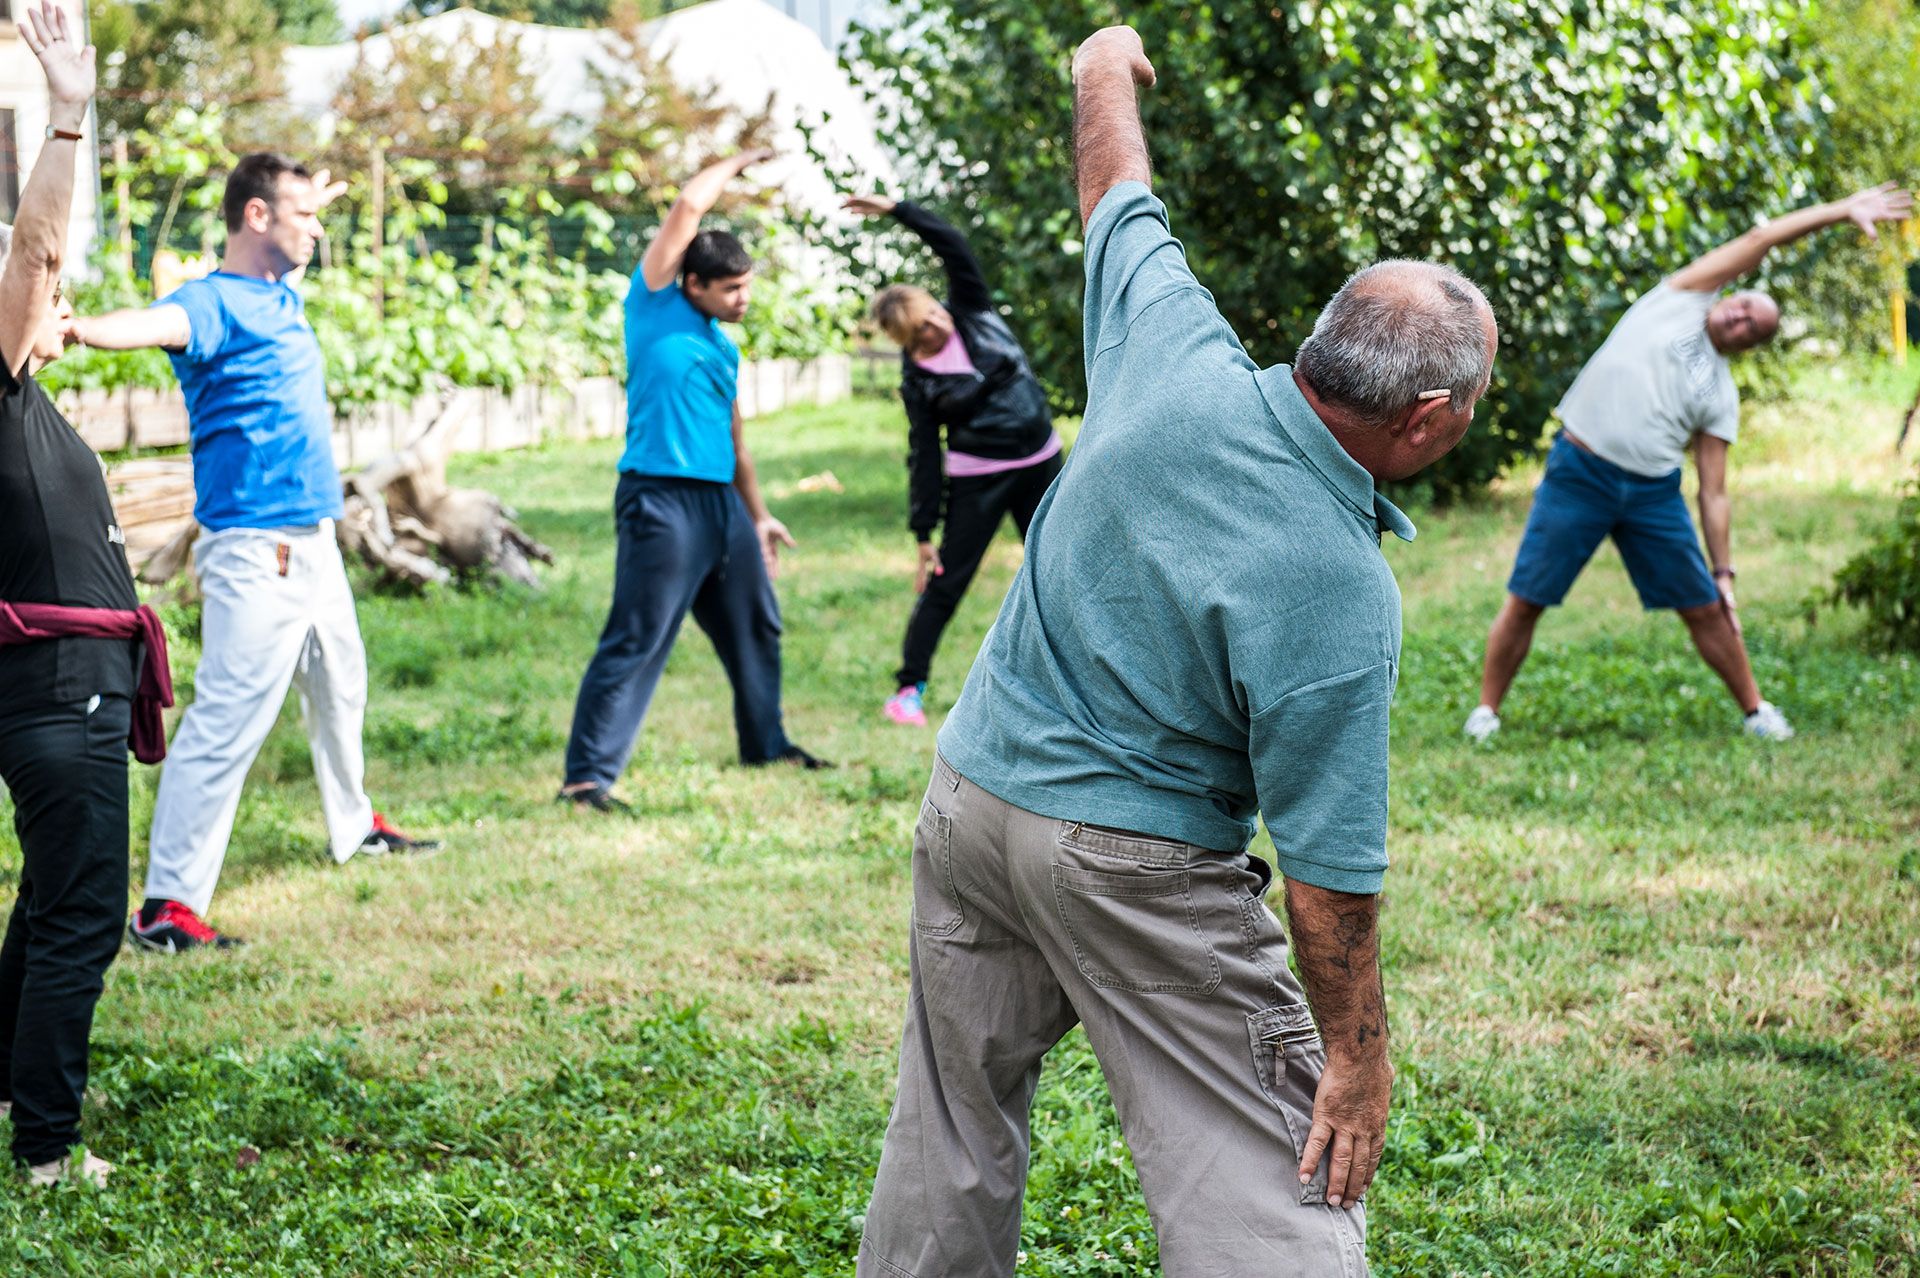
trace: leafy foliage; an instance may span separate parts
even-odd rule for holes
[[[1840,568],[1827,602],[1848,604],[1865,610],[1871,635],[1886,648],[1920,651],[1920,477],[1912,480],[1890,523],[1881,530],[1871,543]]]
[[[1818,161],[1823,190],[1834,196],[1892,179],[1910,184],[1920,178],[1920,9],[1908,0],[1824,0],[1807,8],[1801,33],[1809,62],[1819,74],[1830,138]],[[1858,350],[1883,350],[1890,332],[1889,296],[1904,287],[1902,277],[1909,263],[1920,262],[1920,221],[1909,221],[1903,229],[1884,228],[1877,251],[1860,252],[1853,237],[1825,237],[1814,245],[1814,263],[1801,295],[1821,331]]]
[[[1226,0],[1119,9],[1101,0],[900,0],[874,23],[854,28],[850,57],[916,187],[967,226],[1040,371],[1065,409],[1083,402],[1078,225],[1071,182],[1069,53],[1090,30],[1125,17],[1139,27],[1161,82],[1142,101],[1160,193],[1196,270],[1259,363],[1288,359],[1326,299],[1350,271],[1381,256],[1432,257],[1452,262],[1489,291],[1504,328],[1494,388],[1468,441],[1431,474],[1442,494],[1475,486],[1538,443],[1551,406],[1629,299],[1700,251],[1805,196],[1819,129],[1809,78],[1788,47],[1796,7],[1777,0],[1684,0],[1680,3],[1486,0],[1414,0],[1389,7],[1350,0]]]

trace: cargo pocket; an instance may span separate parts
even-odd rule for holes
[[[964,923],[960,897],[953,881],[951,850],[952,818],[936,810],[930,802],[925,801],[915,830],[911,871],[915,926],[924,934],[939,936],[949,935]]]
[[[1141,993],[1211,993],[1221,976],[1216,957],[1201,932],[1192,902],[1190,877],[1186,870],[1142,869],[1124,873],[1079,868],[1055,863],[1051,869],[1057,909],[1073,946],[1079,970],[1093,985]]]
[[[1313,1103],[1326,1062],[1325,1049],[1307,1006],[1295,1004],[1268,1008],[1247,1017],[1254,1069],[1262,1090],[1282,1116],[1293,1144],[1296,1166],[1300,1162],[1311,1131]],[[1331,1160],[1330,1146],[1311,1181],[1301,1189],[1301,1204],[1324,1203]]]

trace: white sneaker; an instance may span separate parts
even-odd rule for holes
[[[36,1187],[51,1187],[64,1180],[79,1180],[103,1189],[114,1169],[112,1164],[83,1150],[80,1154],[29,1167],[29,1182]]]
[[[1489,706],[1482,704],[1474,709],[1464,725],[1464,733],[1478,742],[1484,743],[1501,728],[1498,714]]]
[[[1745,716],[1744,729],[1746,734],[1763,739],[1784,741],[1794,738],[1795,731],[1782,713],[1771,703],[1763,700],[1755,710]]]

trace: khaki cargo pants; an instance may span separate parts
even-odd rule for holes
[[[1042,817],[1013,806],[972,785],[939,759],[913,840],[912,974],[898,1089],[857,1263],[860,1278],[984,1278],[1014,1274],[1029,1150],[1029,1116],[1042,1058],[1076,1023],[1083,1023],[1113,1096],[1170,1278],[1364,1278],[1364,1206],[1349,1211],[1325,1205],[1326,1157],[1313,1184],[1299,1186],[1297,1168],[1325,1055],[1300,987],[1288,969],[1284,932],[1261,900],[1271,874],[1257,858]]]

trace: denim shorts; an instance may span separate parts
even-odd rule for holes
[[[1552,444],[1542,484],[1537,489],[1508,587],[1510,593],[1540,607],[1558,605],[1603,539],[1612,536],[1645,609],[1686,609],[1714,603],[1719,598],[1681,490],[1680,469],[1654,479],[1628,471],[1576,445],[1561,434]]]

